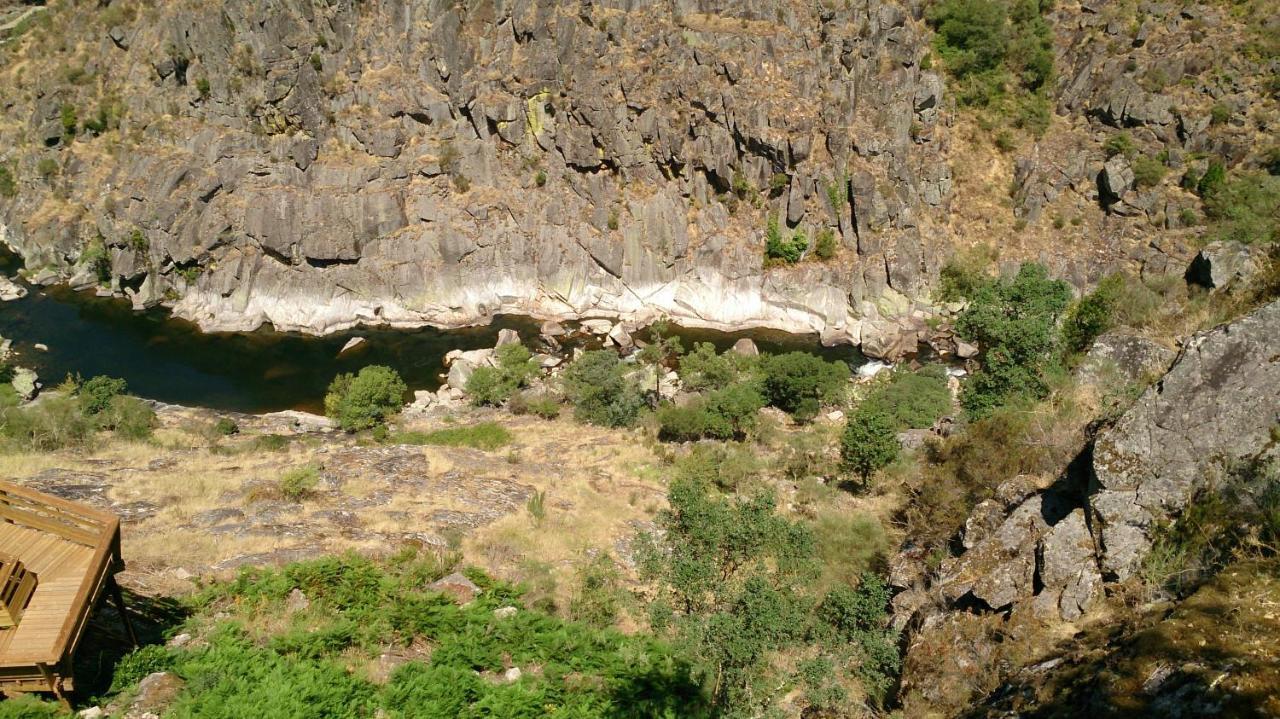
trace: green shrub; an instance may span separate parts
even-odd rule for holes
[[[1111,135],[1104,144],[1104,150],[1107,157],[1110,158],[1120,154],[1129,160],[1137,154],[1137,148],[1130,134],[1124,131]]]
[[[1050,279],[1044,266],[1024,262],[1015,278],[992,280],[979,288],[957,320],[956,329],[959,336],[980,346],[983,351],[981,368],[965,384],[960,400],[971,417],[984,416],[1000,404],[1039,399],[1048,394],[1044,374],[1057,350],[1056,322],[1071,300],[1070,290],[1064,282]]]
[[[59,172],[59,165],[54,159],[45,157],[38,161],[36,167],[37,173],[44,181],[48,182],[53,178],[57,176]]]
[[[637,382],[628,377],[628,368],[621,362],[616,353],[608,350],[596,350],[587,352],[567,367],[561,376],[566,394],[574,409],[575,418],[587,423],[610,427],[628,427],[634,425],[645,405],[643,394]]]
[[[0,164],[0,197],[12,198],[16,196],[17,192],[17,182],[12,168],[8,165]]]
[[[539,366],[534,360],[530,351],[520,343],[512,343],[496,348],[494,367],[479,367],[475,369],[466,384],[466,391],[472,403],[478,406],[499,406],[506,402],[520,389],[526,386],[530,380],[539,373]]]
[[[865,484],[875,472],[887,466],[898,458],[900,449],[895,426],[889,415],[878,406],[863,404],[848,417],[841,440],[841,457],[844,468],[858,475]]]
[[[887,415],[895,427],[921,429],[929,428],[952,408],[952,396],[947,384],[945,372],[937,365],[916,372],[898,371],[893,372],[887,383],[878,387],[869,394],[863,404],[875,407]]]
[[[299,502],[311,495],[318,484],[320,477],[318,468],[312,464],[287,470],[280,478],[278,483],[281,494],[285,499],[294,502]]]
[[[202,99],[206,99],[210,96],[211,88],[208,78],[204,77],[199,77],[196,81],[195,85],[200,98]]]
[[[943,0],[929,6],[925,17],[935,31],[934,47],[955,80],[956,96],[961,104],[977,106],[993,105],[1011,92],[1019,94],[1032,105],[1046,105],[1042,89],[1052,75],[1053,65],[1052,32],[1042,16],[1042,3],[1038,0]]]
[[[146,645],[138,648],[123,656],[114,668],[110,690],[111,693],[119,693],[133,686],[152,673],[171,670],[173,663],[173,656],[163,645]]]
[[[829,582],[852,584],[856,582],[859,576],[868,571],[881,571],[887,568],[888,558],[894,547],[883,525],[873,515],[862,513],[848,513],[843,510],[832,510],[821,513],[811,526],[822,563],[823,572]]]
[[[760,472],[762,464],[754,451],[741,445],[715,443],[694,445],[687,455],[678,459],[675,465],[676,476],[682,480],[700,482],[727,492],[737,491]]]
[[[135,397],[127,396],[116,396],[111,399],[107,410],[97,415],[100,428],[112,430],[118,437],[133,440],[143,440],[150,437],[157,422],[156,414],[149,404]]]
[[[129,244],[130,248],[138,252],[146,253],[149,248],[149,241],[145,234],[139,229],[134,228],[129,237]]]
[[[213,428],[214,433],[223,436],[231,436],[239,433],[240,429],[236,422],[229,418],[224,417],[218,419]]]
[[[110,255],[100,234],[98,237],[89,241],[81,253],[78,261],[93,272],[100,283],[104,284],[110,280],[111,266]]]
[[[780,230],[777,216],[770,215],[766,231],[766,243],[765,252],[766,260],[789,264],[793,264],[799,261],[808,247],[808,240],[803,233],[797,230],[790,238],[785,238]]]
[[[6,408],[0,411],[0,435],[19,448],[36,451],[51,451],[67,447],[78,447],[88,444],[94,433],[94,424],[82,411],[78,402],[74,398],[63,396],[51,396],[32,406]]]
[[[1230,120],[1232,113],[1231,109],[1224,103],[1217,103],[1211,107],[1210,113],[1211,125],[1219,125],[1227,123]]]
[[[81,408],[86,415],[96,415],[109,409],[112,399],[127,392],[127,384],[125,380],[101,375],[93,377],[79,385],[77,392]]]
[[[765,357],[760,364],[763,375],[763,393],[769,404],[785,411],[802,420],[809,419],[816,415],[821,405],[838,401],[844,396],[850,374],[848,366],[840,362],[829,362],[806,352],[792,352]]]
[[[834,257],[838,249],[834,232],[831,228],[823,228],[817,235],[814,247],[814,255],[821,260],[828,260]]]
[[[60,109],[60,118],[63,129],[64,136],[69,140],[75,137],[78,126],[78,120],[76,108],[70,104],[63,104]]]
[[[658,411],[659,438],[669,441],[694,441],[705,438],[726,440],[731,439],[744,439],[756,426],[759,411],[764,405],[764,400],[752,384],[737,384],[711,393],[682,406],[671,404],[663,407]]]
[[[276,434],[256,435],[246,448],[250,452],[258,452],[262,451],[277,452],[287,450],[290,441],[287,436]]]
[[[576,589],[569,603],[569,616],[574,620],[596,628],[604,628],[612,626],[617,620],[625,592],[622,586],[622,576],[612,558],[607,553],[601,552],[580,567],[578,572]]]
[[[349,432],[370,428],[382,423],[400,411],[407,388],[400,376],[392,369],[384,366],[371,365],[361,369],[357,375],[347,373],[338,375],[331,384],[325,398],[326,415],[336,420],[343,429]]]
[[[684,387],[691,391],[715,390],[725,388],[739,378],[738,355],[718,354],[712,343],[702,342],[695,345],[693,350],[681,357],[678,372]]]
[[[1222,162],[1215,160],[1210,162],[1203,176],[1198,179],[1195,186],[1196,192],[1209,203],[1218,191],[1226,184],[1226,170]]]
[[[0,700],[0,719],[69,719],[76,716],[65,710],[57,703],[40,699],[32,695],[18,695],[12,698]]]
[[[884,705],[902,664],[897,643],[897,632],[887,626],[890,590],[878,576],[869,572],[863,574],[856,588],[839,587],[829,592],[818,607],[817,613],[827,630],[833,632],[837,638],[860,648],[858,673],[865,688],[878,705]]]
[[[509,401],[508,407],[512,413],[518,415],[531,414],[548,420],[557,418],[560,414],[561,406],[559,401],[551,395],[539,392],[526,391],[515,394]]]
[[[940,272],[937,296],[942,302],[956,302],[969,299],[990,279],[989,271],[998,258],[994,248],[988,245],[979,245],[956,254],[945,263]]]
[[[1216,239],[1241,242],[1247,244],[1280,242],[1280,177],[1258,173],[1250,173],[1221,183],[1216,189],[1205,196],[1205,213],[1215,224],[1209,233]]]
[[[1104,278],[1092,292],[1084,296],[1070,308],[1063,321],[1061,331],[1063,351],[1067,353],[1078,353],[1087,351],[1098,336],[1113,327],[1120,309],[1118,305],[1125,295],[1125,284],[1127,279],[1124,275],[1114,274]]]
[[[1135,159],[1132,164],[1136,186],[1141,188],[1157,186],[1161,182],[1167,171],[1165,164],[1158,159],[1146,156],[1142,156]]]
[[[491,451],[510,444],[515,438],[510,431],[496,422],[482,422],[475,425],[463,427],[453,427],[427,432],[405,432],[392,435],[389,439],[393,444],[405,444],[455,446],[462,446]]]

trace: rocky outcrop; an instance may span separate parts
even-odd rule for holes
[[[784,0],[678,2],[666,7],[551,1],[467,5],[424,0],[360,3],[232,0],[221,4],[165,3],[154,13],[100,28],[87,16],[66,29],[96,49],[83,70],[124,100],[105,131],[64,132],[59,109],[69,103],[86,115],[100,103],[87,88],[21,84],[32,96],[6,111],[44,142],[22,153],[23,178],[44,157],[57,160],[59,196],[51,199],[39,183],[23,182],[15,200],[0,200],[0,219],[13,246],[43,280],[96,283],[104,248],[110,287],[143,307],[162,303],[208,330],[246,330],[267,322],[280,329],[327,333],[359,324],[458,326],[513,312],[552,320],[605,315],[641,323],[665,315],[686,324],[725,328],[760,326],[819,333],[832,342],[857,342],[908,315],[942,262],[946,239],[937,229],[952,183],[941,153],[943,84],[936,72],[919,67],[928,42],[908,12],[885,0],[865,0],[829,8]],[[835,259],[765,270],[762,239],[769,215],[811,238],[826,228],[838,238]],[[110,164],[91,159],[108,140],[127,145]]]
[[[1099,388],[1116,384],[1148,382],[1163,374],[1176,358],[1176,352],[1132,330],[1121,328],[1099,336],[1076,369],[1076,377],[1083,384]]]
[[[1089,498],[1104,569],[1112,576],[1121,580],[1135,572],[1149,547],[1154,524],[1176,517],[1198,491],[1210,488],[1231,463],[1260,454],[1273,440],[1271,433],[1280,422],[1280,302],[1274,302],[1241,319],[1191,338],[1171,370],[1112,428],[1101,434],[1095,445],[1093,466],[1098,490]]]
[[[1234,241],[1219,241],[1211,243],[1200,250],[1187,270],[1186,277],[1188,281],[1209,289],[1225,290],[1235,286],[1247,285],[1264,268],[1264,250]]]

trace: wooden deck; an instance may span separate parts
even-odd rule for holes
[[[60,696],[74,688],[72,661],[89,616],[105,589],[116,589],[112,575],[122,567],[119,549],[119,521],[114,515],[0,481],[0,552],[17,558],[38,578],[37,586],[17,626],[0,630],[0,694],[43,690]]]

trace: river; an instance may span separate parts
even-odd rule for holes
[[[0,304],[0,335],[15,341],[16,363],[36,369],[45,385],[55,385],[70,373],[86,377],[103,374],[126,379],[131,393],[163,402],[241,412],[266,412],[286,409],[321,410],[324,392],[336,374],[356,371],[368,364],[382,364],[396,369],[412,389],[438,389],[445,356],[450,350],[493,347],[500,329],[513,328],[529,343],[537,340],[539,322],[520,316],[500,316],[487,326],[445,330],[430,328],[411,329],[361,328],[322,337],[264,329],[241,333],[203,333],[192,323],[173,317],[161,308],[138,313],[125,299],[97,297],[93,292],[77,292],[63,287],[33,288],[25,299]],[[862,358],[853,347],[821,348],[815,336],[760,330],[729,332],[675,328],[687,347],[698,341],[710,341],[723,351],[741,337],[752,337],[763,352],[805,350],[858,365]],[[0,257],[0,271],[11,276],[17,269],[14,256]],[[349,339],[359,336],[367,341],[349,352],[339,354]],[[48,346],[47,351],[36,350],[36,343]]]

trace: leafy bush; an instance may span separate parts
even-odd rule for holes
[[[859,647],[861,651],[858,673],[863,680],[863,685],[876,700],[877,704],[883,705],[902,664],[897,644],[897,632],[887,627],[890,590],[877,575],[869,572],[862,575],[856,588],[838,587],[827,594],[818,607],[817,614],[827,630],[835,634],[836,638]]]
[[[60,109],[60,118],[63,129],[64,137],[69,140],[75,136],[79,123],[75,106],[70,104],[63,104]]]
[[[751,384],[737,384],[714,392],[682,406],[671,404],[663,407],[658,411],[659,438],[671,441],[693,441],[704,438],[723,439],[743,439],[755,428],[759,411],[764,405],[764,400]]]
[[[1208,203],[1212,201],[1217,192],[1221,190],[1226,182],[1226,172],[1225,167],[1221,161],[1214,160],[1210,162],[1205,172],[1195,184],[1194,190]]]
[[[87,243],[78,260],[80,264],[92,271],[100,283],[104,284],[110,280],[111,266],[110,256],[103,239],[100,235]]]
[[[789,264],[793,264],[799,261],[808,247],[808,240],[802,232],[797,231],[789,238],[784,237],[779,227],[777,216],[770,215],[766,231],[766,242],[765,255],[767,260]]]
[[[982,285],[989,281],[989,270],[998,257],[994,247],[984,245],[959,252],[945,263],[940,272],[938,288],[938,299],[945,302],[957,302],[972,297]]]
[[[992,106],[1012,91],[1024,103],[1029,99],[1040,107],[1035,113],[1042,113],[1046,103],[1042,89],[1052,75],[1053,65],[1052,33],[1042,15],[1042,0],[943,0],[928,7],[926,18],[936,32],[934,46],[950,73],[956,80],[956,96],[961,104],[975,106]]]
[[[509,401],[508,407],[512,413],[518,415],[531,414],[547,420],[558,418],[561,409],[560,402],[553,396],[540,392],[526,391],[515,394]]]
[[[223,436],[231,436],[239,433],[240,429],[237,423],[229,418],[224,417],[218,419],[213,428],[214,433]]]
[[[967,382],[962,393],[962,403],[971,418],[984,416],[997,406],[1010,402],[1040,399],[1048,393],[1044,375],[1057,347],[1056,323],[1072,297],[1065,282],[1050,279],[1044,266],[1025,262],[1014,279],[994,279],[980,287],[957,320],[956,329],[962,338],[979,344],[983,351],[982,366]]]
[[[612,558],[606,553],[601,552],[580,567],[577,578],[577,586],[569,605],[569,615],[574,620],[596,628],[604,628],[612,626],[617,620],[625,592],[622,586],[622,576]]]
[[[814,247],[814,255],[821,260],[829,260],[835,256],[838,248],[833,230],[829,228],[824,228],[817,234]]]
[[[94,434],[94,423],[84,415],[78,402],[74,398],[63,396],[51,396],[32,406],[6,408],[0,411],[0,435],[19,448],[36,451],[51,451],[67,447],[85,446]]]
[[[1104,278],[1092,292],[1084,296],[1070,308],[1061,326],[1062,346],[1065,353],[1080,353],[1088,350],[1098,336],[1112,327],[1117,309],[1116,305],[1121,296],[1126,279],[1124,275],[1115,274]]]
[[[1121,155],[1128,159],[1133,158],[1137,152],[1137,147],[1130,134],[1124,131],[1111,135],[1104,144],[1104,150],[1108,158]]]
[[[719,390],[733,383],[739,376],[739,362],[735,362],[739,355],[719,354],[711,343],[703,342],[695,345],[693,350],[681,357],[678,372],[684,387],[691,391]]]
[[[895,427],[921,429],[932,427],[934,423],[952,408],[952,396],[948,387],[945,372],[940,366],[931,366],[916,372],[896,371],[891,374],[887,382],[873,390],[864,401],[865,405],[876,407],[890,418]]]
[[[349,373],[339,374],[331,384],[325,398],[326,415],[336,420],[343,429],[349,432],[375,427],[400,411],[407,388],[400,376],[391,368],[377,365],[363,367],[356,376]]]
[[[821,405],[837,401],[843,397],[850,374],[848,366],[840,362],[829,362],[806,352],[792,352],[765,357],[760,364],[763,375],[763,393],[769,404],[785,411],[800,419],[809,419],[816,415]]]
[[[299,502],[312,494],[320,479],[318,468],[313,465],[307,465],[294,468],[284,473],[279,480],[280,491],[284,498],[293,502]]]
[[[645,405],[643,394],[636,381],[628,377],[628,368],[621,362],[616,353],[608,350],[596,350],[586,352],[566,368],[562,375],[566,395],[574,407],[575,418],[587,423],[611,427],[628,427],[634,425]]]
[[[531,352],[520,343],[510,343],[497,348],[494,367],[480,367],[475,369],[466,384],[466,390],[472,404],[479,406],[499,406],[508,401],[519,389],[524,387],[539,371],[539,366],[533,359]]]
[[[472,426],[447,428],[425,433],[419,432],[405,432],[392,435],[389,439],[393,444],[408,444],[452,446],[462,446],[491,451],[510,444],[515,438],[510,431],[496,422],[482,422]]]
[[[1167,171],[1165,164],[1158,159],[1146,156],[1142,156],[1135,159],[1132,164],[1136,186],[1140,188],[1151,187],[1158,185],[1164,177]]]
[[[847,418],[841,441],[841,455],[843,466],[861,477],[864,484],[873,473],[893,462],[899,456],[900,448],[895,427],[889,415],[880,406],[863,404]]]
[[[864,572],[887,569],[888,557],[894,547],[881,523],[873,515],[862,513],[848,513],[843,510],[832,510],[821,513],[813,523],[812,528],[821,561],[824,576],[831,582],[844,583],[855,583]]]
[[[45,701],[31,695],[18,695],[12,698],[0,700],[0,719],[68,719],[75,716],[64,710],[59,704],[49,701]]]
[[[97,416],[100,428],[112,430],[118,437],[133,440],[142,440],[150,437],[156,424],[156,415],[151,406],[136,397],[126,396],[116,396],[111,399],[108,409]]]
[[[8,165],[0,164],[0,197],[12,198],[16,196],[17,192],[17,183],[12,168]]]
[[[127,392],[127,382],[122,379],[105,376],[95,376],[79,385],[77,392],[81,408],[86,415],[96,415],[109,409],[112,399]]]
[[[173,657],[165,647],[160,645],[146,645],[138,648],[122,657],[114,669],[110,691],[116,693],[123,691],[153,673],[171,670],[173,663]]]
[[[677,461],[675,467],[677,477],[685,481],[701,482],[727,492],[741,490],[749,480],[758,474],[761,468],[761,463],[755,452],[741,445],[723,444],[700,444],[694,446],[689,453]]]
[[[1230,180],[1223,180],[1216,189],[1205,195],[1206,215],[1215,222],[1211,234],[1217,239],[1241,242],[1247,244],[1280,242],[1280,177],[1252,172]]]

